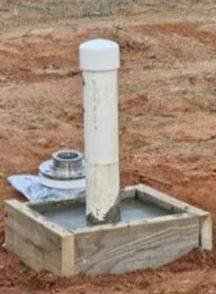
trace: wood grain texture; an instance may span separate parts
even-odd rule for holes
[[[164,208],[169,209],[175,212],[187,212],[195,216],[199,217],[200,221],[200,247],[206,250],[212,250],[213,246],[213,238],[212,225],[211,214],[208,212],[199,208],[193,206],[161,192],[142,184],[134,186],[137,192],[137,196],[145,202],[146,200],[146,203],[150,202],[154,204]]]
[[[74,236],[75,235],[71,234],[70,235],[63,238],[62,241],[61,260],[61,266],[60,275],[63,276],[70,276],[74,274],[75,274],[75,266],[74,262],[75,258],[75,253]]]
[[[68,248],[68,243],[73,245],[73,236],[63,229],[53,224],[48,222],[41,216],[30,209],[26,205],[15,200],[6,201],[6,212],[7,216],[5,221],[6,225],[5,231],[6,235],[6,248],[11,251],[15,252],[21,259],[26,264],[36,271],[45,270],[51,271],[52,273],[60,275],[70,273],[71,275],[73,264],[73,255],[67,254],[68,261],[66,262],[66,258],[62,254],[62,249]]]
[[[75,273],[84,272],[90,274],[121,273],[131,271],[138,269],[151,267],[152,268],[160,266],[176,259],[194,248],[199,246],[199,218],[187,215],[174,220],[169,220],[138,225],[129,226],[122,228],[115,227],[116,229],[77,234],[75,238]]]
[[[210,213],[209,215],[201,217],[200,218],[200,245],[203,249],[208,250],[212,250],[213,246],[213,238],[212,225],[212,221]]]
[[[203,249],[212,250],[212,226],[211,217],[209,213],[144,185],[138,185],[127,188],[125,194],[121,193],[121,198],[128,198],[138,197],[143,203],[156,205],[165,209],[174,214],[170,214],[147,219],[139,219],[126,222],[120,222],[116,224],[109,224],[94,226],[87,226],[83,228],[67,230],[53,223],[40,214],[40,209],[44,210],[43,203],[32,205],[26,203],[22,203],[16,200],[10,200],[5,202],[6,216],[5,222],[6,242],[6,248],[16,253],[23,261],[26,264],[36,271],[47,270],[55,274],[62,276],[70,276],[82,272],[90,274],[121,273],[132,271],[138,269],[151,267],[152,268],[157,267],[177,259],[192,249],[201,246]],[[45,204],[52,209],[64,205],[68,206],[68,202],[55,202]],[[74,204],[76,207],[77,203],[74,199]]]

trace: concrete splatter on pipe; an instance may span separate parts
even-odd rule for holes
[[[95,39],[86,42],[80,45],[80,68],[83,72],[84,96],[84,127],[86,166],[87,187],[86,196],[86,210],[87,220],[93,224],[116,222],[120,220],[119,199],[119,153],[118,130],[118,99],[117,70],[120,64],[119,55],[119,45],[109,40],[99,39]]]

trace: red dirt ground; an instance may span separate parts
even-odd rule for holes
[[[206,5],[198,5],[191,11],[182,9],[172,11],[156,10],[141,13],[138,8],[133,10],[133,16],[87,18],[77,19],[58,24],[37,24],[3,29],[0,34],[0,157],[1,164],[0,177],[0,244],[4,244],[4,200],[13,197],[23,199],[5,182],[8,175],[19,173],[37,173],[37,167],[41,161],[47,159],[54,150],[67,147],[83,150],[83,119],[81,79],[78,68],[78,45],[86,39],[96,37],[107,37],[119,41],[121,48],[121,68],[119,74],[121,164],[122,176],[122,185],[135,183],[141,181],[211,212],[214,224],[214,237],[216,233],[216,19],[209,7],[212,1],[206,1]],[[165,293],[216,293],[216,242],[212,252],[195,250],[180,260],[156,270],[145,270],[117,276],[112,275],[95,277],[77,276],[70,278],[58,278],[49,273],[36,273],[28,269],[16,256],[0,247],[0,293]],[[141,170],[142,178],[126,174],[124,170]]]

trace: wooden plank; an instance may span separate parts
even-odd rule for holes
[[[63,237],[68,235],[69,234],[67,230],[66,230],[60,226],[51,222],[46,218],[45,217],[29,207],[29,202],[25,203],[12,199],[13,200],[9,200],[5,201],[5,208],[6,214],[7,216],[12,215],[16,215],[17,213],[21,214],[25,216],[31,220],[35,221],[40,225],[59,235]]]
[[[53,200],[39,201],[31,203],[31,202],[26,204],[26,206],[27,206],[32,209],[32,210],[43,214],[48,211],[50,212],[55,211],[62,208],[72,206],[74,207],[79,206],[84,203],[85,203],[85,199],[83,196],[81,197],[71,199],[63,200]]]
[[[207,211],[200,209],[189,204],[179,200],[174,197],[161,192],[150,187],[142,184],[140,184],[133,187],[137,190],[137,193],[141,198],[143,194],[143,197],[148,197],[149,202],[151,198],[152,202],[159,205],[163,203],[165,205],[171,206],[177,208],[181,211],[190,213],[194,215],[201,216],[208,216],[209,214]]]
[[[136,188],[135,190],[134,186],[128,186],[126,187],[120,191],[120,199],[131,198],[135,198],[136,194]]]
[[[61,275],[64,276],[70,276],[74,274],[75,274],[75,265],[74,260],[75,262],[75,251],[74,236],[75,235],[71,234],[68,236],[63,238],[62,241],[62,247],[61,266]]]
[[[181,209],[170,203],[166,202],[162,199],[154,198],[153,196],[143,192],[139,190],[136,191],[136,196],[143,204],[147,206],[149,205],[158,207],[165,210],[168,213],[183,213],[186,212],[182,209]]]
[[[203,249],[208,250],[212,250],[213,246],[213,242],[212,221],[210,213],[209,215],[201,217],[200,218],[200,245]]]
[[[47,270],[59,275],[63,272],[67,273],[69,268],[68,263],[66,265],[62,265],[62,260],[65,261],[66,257],[62,258],[62,248],[68,248],[72,241],[64,240],[66,238],[71,238],[72,234],[54,224],[47,221],[37,213],[33,211],[26,205],[15,200],[6,201],[6,248],[16,253],[23,261],[25,263],[33,269],[37,271],[43,270]],[[68,257],[71,262],[70,271],[72,264],[73,256],[69,255]]]
[[[84,272],[90,274],[117,273],[121,273],[138,269],[150,267],[152,268],[160,266],[176,259],[194,248],[199,246],[199,218],[188,215],[176,217],[176,219],[167,220],[158,222],[150,222],[124,227],[119,227],[109,230],[110,229],[86,232],[80,232],[75,235],[75,273]]]
[[[152,188],[142,184],[138,184],[140,185],[136,185],[137,193],[138,197],[142,199],[143,199],[143,201],[147,200],[147,202],[149,201],[165,208],[170,206],[170,209],[176,210],[176,208],[183,211],[190,213],[192,215],[198,216],[200,220],[200,244],[199,244],[203,249],[208,250],[212,250],[213,246],[213,241],[212,224],[211,217],[210,213],[206,211],[193,206],[168,195],[158,191]]]

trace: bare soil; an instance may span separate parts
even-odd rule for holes
[[[82,89],[78,63],[78,45],[88,38],[101,37],[111,38],[121,44],[121,68],[119,74],[119,88],[121,171],[122,186],[141,181],[211,212],[214,224],[214,238],[216,234],[216,16],[216,8],[215,1],[146,1],[145,5],[140,1],[130,1],[126,4],[112,7],[103,6],[104,11],[95,15],[91,1],[78,1],[74,4],[90,5],[92,12],[86,15],[85,10],[72,10],[72,1],[64,1],[65,10],[58,3],[59,11],[55,1],[28,1],[0,1],[0,163],[0,245],[4,244],[4,200],[11,198],[23,199],[5,182],[8,175],[19,173],[37,173],[37,168],[40,162],[48,158],[52,152],[60,148],[73,148],[83,151],[83,122]],[[216,293],[216,242],[212,252],[195,250],[180,260],[156,270],[143,270],[123,275],[91,277],[81,275],[70,278],[58,278],[49,273],[36,273],[28,268],[13,254],[0,247],[0,293],[200,293]],[[127,171],[136,171],[135,175]]]

